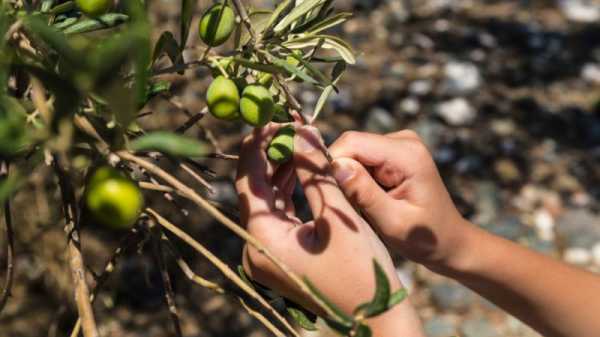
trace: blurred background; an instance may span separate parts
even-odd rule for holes
[[[339,84],[340,92],[331,98],[317,124],[329,144],[347,129],[383,133],[407,128],[414,129],[427,143],[462,214],[492,232],[569,263],[600,272],[600,5],[597,0],[336,0],[337,9],[355,12],[355,17],[335,32],[350,40],[359,57]],[[68,336],[76,318],[65,260],[66,243],[60,224],[59,194],[47,168],[40,167],[13,202],[18,267],[12,298],[0,318],[0,337]],[[430,337],[532,337],[538,335],[485,300],[460,285],[396,256],[399,275],[407,286]],[[148,337],[173,335],[158,273],[149,248],[127,250],[95,303],[101,336]],[[191,284],[169,259],[184,336],[266,336],[270,335],[241,309],[235,298],[212,295],[209,291]],[[149,114],[140,121],[149,128],[176,128],[188,119],[187,113],[201,111],[210,74],[206,69],[190,69],[183,75],[167,75],[174,83],[169,98],[157,98],[146,109]],[[240,262],[242,241],[186,201],[168,202],[159,194],[147,194],[148,201],[234,267]],[[232,183],[236,162],[217,159],[205,160],[205,175],[215,190],[211,195],[190,179],[186,180],[220,205],[225,212],[235,218],[237,199]],[[239,141],[249,130],[238,124],[223,123],[207,116],[187,134],[212,139],[224,153],[237,153]],[[84,228],[85,259],[93,270],[100,272],[123,235],[100,228]],[[179,1],[155,0],[149,2],[156,38],[165,30],[178,31]],[[223,283],[217,270],[180,244],[179,248],[197,274]],[[300,85],[293,88],[309,115],[320,94]],[[194,30],[188,42],[187,61],[198,56],[199,38]],[[211,1],[198,1],[196,20]],[[305,217],[309,212],[298,193],[299,210]],[[272,1],[249,1],[258,6],[273,6]],[[0,253],[0,270],[5,270],[5,250]],[[306,336],[329,336],[325,333]]]

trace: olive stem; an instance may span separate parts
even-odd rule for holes
[[[15,264],[14,257],[15,253],[14,246],[14,235],[11,210],[10,205],[10,200],[8,197],[4,203],[5,230],[6,236],[6,242],[7,260],[6,273],[4,285],[0,298],[0,313],[4,308],[10,295],[14,278]],[[9,169],[9,162],[2,162],[0,170],[0,177],[8,179]]]

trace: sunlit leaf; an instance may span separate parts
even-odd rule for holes
[[[304,71],[298,67],[294,65],[289,63],[285,60],[273,57],[272,63],[278,66],[283,68],[289,73],[296,76],[305,82],[307,82],[313,84],[318,84],[319,82],[309,75]]]
[[[388,309],[402,302],[408,295],[407,289],[403,288],[402,288],[391,294],[391,295],[388,302]]]
[[[310,290],[313,295],[320,299],[326,308],[330,313],[332,317],[329,317],[329,319],[343,327],[352,327],[353,322],[353,318],[340,309],[338,306],[333,303],[320,292],[308,278],[304,278],[304,281]]]
[[[286,29],[293,23],[301,18],[312,10],[321,5],[326,1],[324,0],[304,0],[301,4],[297,6],[277,24],[274,28],[274,33],[281,33]]]
[[[322,92],[316,104],[313,115],[313,121],[317,118],[323,109],[328,99],[333,92],[337,83],[340,79],[346,67],[346,63],[343,61],[337,63],[334,67],[332,74],[333,82],[332,80],[332,85],[327,86]]]
[[[168,132],[158,131],[142,136],[131,143],[131,149],[135,151],[155,151],[174,156],[188,158],[196,158],[204,156],[209,153],[210,150],[208,145],[204,143],[188,137]]]
[[[295,308],[291,307],[287,307],[287,310],[290,315],[299,326],[305,330],[310,331],[316,331],[317,329],[314,323],[306,316],[304,312]]]

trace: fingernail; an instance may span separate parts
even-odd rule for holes
[[[307,153],[312,152],[321,148],[321,137],[317,129],[313,127],[303,127],[297,132],[296,149],[297,151]]]
[[[333,175],[336,180],[341,186],[354,177],[355,173],[354,167],[349,163],[346,162],[342,159],[336,159],[332,164],[333,171]]]

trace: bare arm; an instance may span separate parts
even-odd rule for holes
[[[428,150],[416,134],[411,131],[402,131],[386,136],[354,132],[346,133],[330,147],[330,151],[334,159],[334,175],[348,198],[361,209],[371,224],[382,236],[387,243],[409,259],[423,264],[432,270],[456,279],[528,324],[548,337],[577,337],[598,336],[600,329],[600,276],[571,267],[561,262],[526,249],[514,243],[486,232],[465,220],[457,211],[445,187]]]

